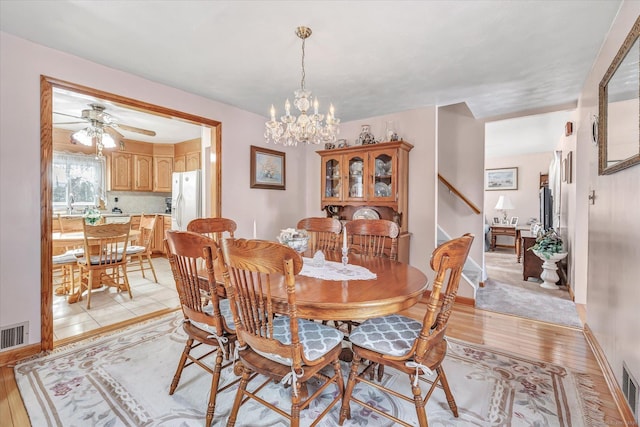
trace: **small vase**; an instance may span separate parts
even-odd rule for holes
[[[364,145],[371,144],[375,144],[375,138],[373,134],[371,133],[369,125],[362,125],[361,132],[358,139],[358,144]]]

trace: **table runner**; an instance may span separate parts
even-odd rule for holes
[[[350,264],[343,266],[342,263],[325,260],[322,266],[317,266],[312,258],[303,257],[303,267],[299,274],[310,277],[326,280],[338,281],[353,280],[372,280],[377,278],[377,275],[366,268],[361,266]]]

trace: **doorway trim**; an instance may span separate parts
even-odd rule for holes
[[[211,216],[219,216],[221,212],[221,149],[222,141],[221,122],[110,93],[47,76],[41,74],[40,79],[41,146],[40,153],[41,162],[40,166],[41,174],[41,208],[40,212],[41,224],[41,332],[40,351],[48,351],[53,349],[53,290],[52,257],[53,250],[51,237],[52,229],[52,168],[53,146],[53,87],[58,88],[92,96],[123,105],[130,108],[163,116],[175,118],[195,124],[209,127],[212,131],[211,140],[215,148],[215,157],[216,161],[211,163]]]

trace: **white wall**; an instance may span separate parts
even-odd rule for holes
[[[438,172],[481,210],[484,196],[483,176],[484,154],[484,122],[475,118],[465,103],[438,108]],[[475,214],[467,205],[440,183],[438,189],[438,211],[437,222],[450,237],[457,237],[468,232],[473,233],[475,237],[469,256],[482,268],[484,264],[484,218],[483,213]],[[459,291],[460,296],[475,299],[475,291],[471,286],[460,286]]]
[[[385,133],[386,121],[393,120],[400,137],[415,147],[409,153],[409,187],[408,230],[412,234],[410,244],[410,264],[422,270],[430,279],[434,278],[428,263],[436,242],[436,192],[437,175],[436,168],[436,117],[437,111],[434,106],[382,116],[373,117],[341,124],[340,138],[345,138],[351,146],[358,137],[362,124],[369,124],[376,139],[381,139]],[[320,209],[320,158],[315,152],[325,147],[308,147],[307,156],[307,198],[306,203],[308,216],[323,215]]]
[[[634,378],[640,382],[640,297],[640,220],[640,164],[611,175],[598,176],[597,148],[591,141],[591,127],[592,117],[598,114],[598,86],[611,62],[640,13],[640,1],[624,1],[596,60],[586,80],[579,99],[578,107],[577,160],[576,211],[575,245],[583,250],[576,259],[577,263],[588,263],[587,323],[597,338],[619,383],[621,383],[622,365],[624,361]],[[595,204],[591,205],[586,201],[590,190],[595,190]],[[576,275],[576,280],[581,280],[583,276]],[[588,242],[583,238],[588,232]]]
[[[40,165],[40,75],[45,75],[222,122],[222,214],[238,221],[238,237],[251,237],[253,222],[256,218],[259,238],[274,238],[280,229],[289,226],[306,213],[303,194],[307,191],[303,151],[292,149],[283,150],[287,153],[287,191],[249,189],[249,166],[250,144],[263,145],[264,117],[90,62],[80,58],[41,46],[2,32],[0,36],[0,160],[0,326],[29,321],[29,343],[36,343],[40,341]]]

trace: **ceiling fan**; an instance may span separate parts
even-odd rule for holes
[[[100,104],[92,103],[89,109],[82,110],[81,116],[77,116],[59,112],[54,112],[54,114],[83,120],[82,121],[66,122],[60,122],[55,124],[68,124],[89,123],[91,127],[100,132],[105,132],[111,136],[115,141],[122,141],[125,137],[116,129],[118,128],[127,131],[138,133],[149,136],[157,136],[155,131],[140,128],[120,123],[115,117],[105,111],[106,107]]]

